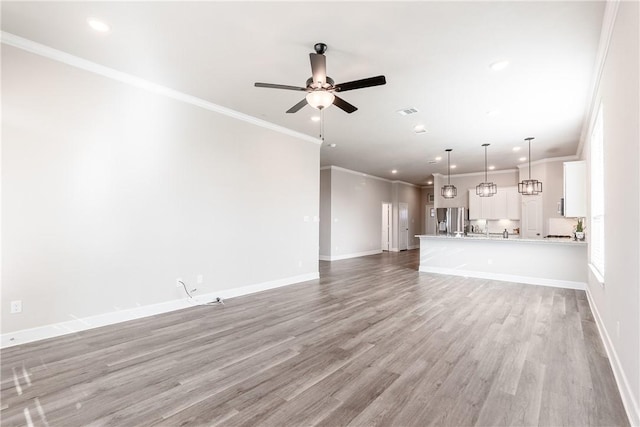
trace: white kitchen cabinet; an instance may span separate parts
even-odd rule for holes
[[[520,220],[520,196],[517,191],[517,187],[498,187],[498,193],[491,197],[481,197],[476,194],[475,189],[469,190],[469,220],[486,219],[503,219]]]
[[[506,192],[507,204],[507,218],[513,220],[521,220],[521,196],[518,192],[516,187],[508,187]]]
[[[575,161],[573,162],[564,162],[564,217],[586,217],[587,209],[586,168],[586,161]]]
[[[491,206],[489,218],[494,219],[507,219],[507,200],[506,195],[505,188],[498,188],[498,192],[493,196],[489,198]]]
[[[482,213],[482,209],[481,198],[477,196],[475,190],[469,190],[469,219],[474,220],[483,219]]]

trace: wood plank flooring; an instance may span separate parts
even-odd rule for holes
[[[1,426],[201,426],[507,426],[628,426],[614,378],[584,293],[577,291],[417,272],[418,250],[339,261],[320,263],[321,279],[225,301],[227,305],[197,307],[7,349],[1,352]]]

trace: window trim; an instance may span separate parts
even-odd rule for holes
[[[589,266],[598,281],[603,285],[605,281],[604,277],[606,273],[605,256],[605,212],[604,159],[604,131],[603,104],[600,102],[593,125],[590,141],[590,149],[589,153],[591,174],[590,175],[590,203],[589,218],[591,231],[589,242]],[[598,172],[596,178],[601,181],[594,184],[594,170]],[[595,245],[594,237],[601,236],[598,240],[602,244]],[[594,261],[594,251],[600,253],[602,257],[597,257]],[[600,200],[594,200],[594,194],[598,195]],[[594,150],[595,145],[594,142],[598,144],[598,151]],[[593,159],[596,154],[600,157]],[[596,185],[600,187],[595,191]],[[593,160],[597,160],[598,165],[596,166],[596,162]]]

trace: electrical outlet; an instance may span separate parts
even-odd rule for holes
[[[22,301],[20,300],[14,300],[16,301],[11,301],[11,306],[10,310],[11,314],[15,314],[23,312],[22,311]]]
[[[197,284],[202,284],[203,282],[203,275],[201,274],[197,276]]]

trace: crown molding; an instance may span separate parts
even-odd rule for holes
[[[392,184],[400,184],[409,186],[417,188],[420,188],[420,186],[410,183],[398,180],[391,181]]]
[[[595,71],[593,80],[591,84],[589,100],[585,109],[585,113],[578,146],[576,152],[577,157],[581,156],[586,142],[591,132],[599,104],[598,94],[611,39],[614,29],[619,6],[621,0],[606,0],[601,31],[596,59],[594,66]]]
[[[337,166],[333,165],[328,166],[324,166],[319,169],[322,170],[335,170],[356,175],[363,177],[370,178],[386,182],[393,184],[400,184],[410,186],[417,188],[421,188],[420,186],[410,183],[398,180],[391,180],[384,178],[379,177],[362,172],[352,170]]]
[[[580,159],[577,155],[571,155],[567,156],[553,158],[549,158],[541,159],[536,161],[532,161],[531,164],[532,166],[549,163],[558,162],[575,161]],[[529,166],[529,162],[527,162],[517,165],[518,169],[521,169]]]
[[[370,178],[390,183],[396,182],[398,181],[393,181],[383,178],[372,175],[362,172],[352,170],[337,166],[333,165],[329,165],[331,166],[325,166],[320,168],[320,170],[334,170],[352,174],[357,175],[363,177]]]
[[[173,99],[220,114],[309,142],[319,145],[323,142],[318,138],[313,137],[222,106],[213,103],[146,80],[90,61],[10,33],[1,31],[1,43],[59,62],[138,88]]]
[[[484,176],[485,172],[483,171],[481,172],[475,172],[459,174],[454,174],[450,175],[452,178],[456,177],[479,176]],[[517,169],[507,169],[505,170],[498,170],[488,171],[487,174],[490,175],[510,173],[514,173],[517,172]],[[433,175],[435,179],[436,176],[441,177],[446,177],[449,175],[439,173],[434,173]]]

